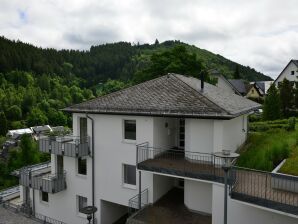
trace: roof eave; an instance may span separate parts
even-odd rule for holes
[[[250,112],[260,108],[262,106],[257,106],[255,107],[243,110],[233,114],[209,114],[187,113],[173,113],[161,112],[139,111],[102,111],[90,109],[76,109],[68,108],[62,109],[62,111],[72,113],[80,113],[99,114],[120,115],[141,116],[163,117],[177,117],[190,118],[211,119],[225,120],[229,120],[242,115],[250,113]]]

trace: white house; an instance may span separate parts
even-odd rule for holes
[[[175,74],[169,74],[86,102],[68,107],[63,110],[72,113],[74,136],[40,138],[39,147],[41,151],[51,153],[51,166],[23,168],[20,172],[21,196],[25,207],[34,214],[40,214],[68,224],[80,224],[86,222],[86,215],[81,213],[83,207],[91,204],[99,208],[95,215],[94,223],[108,224],[116,221],[130,211],[130,217],[126,223],[198,223],[223,224],[223,204],[224,192],[222,162],[214,153],[226,149],[235,151],[245,142],[247,135],[247,115],[259,108],[259,104],[196,79]],[[231,173],[230,182],[230,193],[228,199],[228,224],[264,224],[297,223],[297,194],[276,190],[271,187],[271,174],[238,168],[234,168]]]
[[[285,79],[287,79],[292,82],[294,81],[298,81],[298,60],[296,60],[292,59],[286,66],[279,75],[274,82],[274,84],[279,85],[277,84],[281,82]]]

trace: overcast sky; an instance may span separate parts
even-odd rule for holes
[[[1,0],[0,9],[0,34],[10,39],[17,39],[43,47],[85,49],[89,49],[93,45],[109,42],[124,41],[146,43],[153,43],[156,37],[160,42],[171,39],[178,39],[184,42],[195,45],[221,55],[244,65],[248,65],[263,73],[275,78],[290,59],[294,58],[298,59],[298,0],[162,0],[33,0]]]

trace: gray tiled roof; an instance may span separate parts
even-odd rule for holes
[[[205,83],[205,87],[203,93],[200,89],[200,80],[190,77],[174,74],[169,74],[119,91],[85,102],[68,107],[62,110],[70,112],[96,113],[117,114],[147,115],[156,116],[179,116],[205,118],[217,118],[228,119],[250,111],[259,108],[261,105],[237,95],[228,93],[215,86]]]
[[[233,85],[236,90],[237,88],[237,91],[243,95],[245,95],[247,91],[246,88],[244,81],[245,80],[239,79],[229,79],[228,81]]]

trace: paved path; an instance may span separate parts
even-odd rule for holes
[[[20,213],[14,213],[14,212],[4,208],[0,206],[0,224],[40,224],[40,223],[24,216]]]

